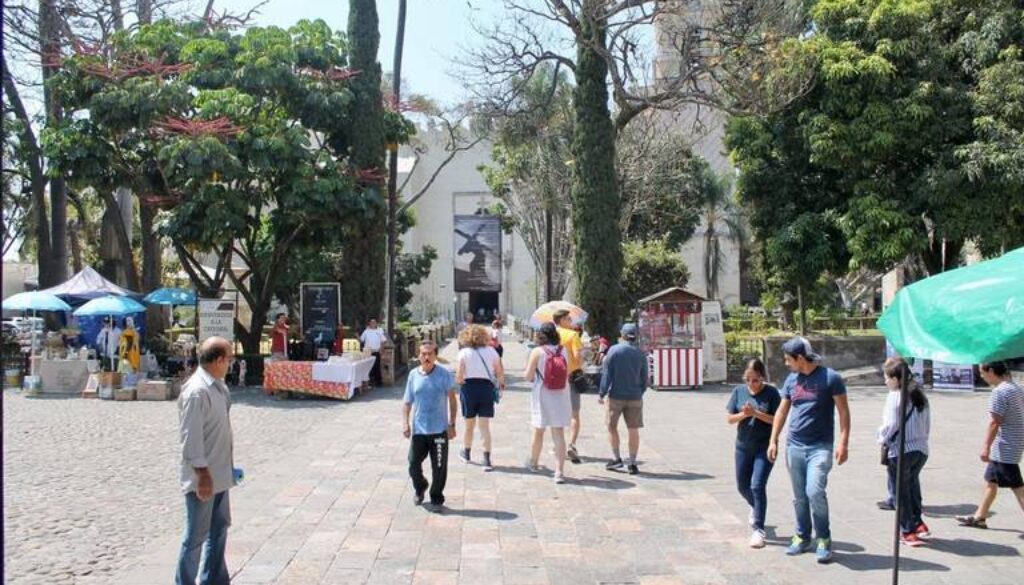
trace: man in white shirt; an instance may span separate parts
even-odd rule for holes
[[[112,322],[112,318],[108,317],[104,319],[104,327],[99,334],[97,338],[96,343],[101,361],[101,366],[104,371],[113,371],[117,368],[114,360],[118,357],[119,348],[122,331]]]
[[[231,400],[224,378],[234,360],[232,345],[225,338],[211,337],[203,342],[198,351],[199,367],[183,387],[179,400],[179,424],[181,455],[180,483],[186,498],[186,524],[175,577],[175,585],[194,585],[199,575],[203,584],[228,585],[230,577],[225,561],[227,531],[231,523],[229,489],[234,486],[233,449],[233,435],[229,416]],[[201,552],[205,547],[206,553],[203,567],[199,567]]]
[[[371,318],[366,329],[361,333],[360,340],[363,350],[371,353],[375,359],[370,375],[372,383],[376,386],[381,386],[380,359],[379,355],[383,343],[388,339],[386,334],[378,325],[378,321]]]

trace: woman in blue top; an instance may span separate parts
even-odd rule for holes
[[[456,435],[454,422],[456,417],[457,401],[453,375],[450,371],[437,365],[438,349],[433,341],[423,341],[419,348],[419,366],[409,373],[403,402],[403,436],[410,438],[409,463],[409,473],[414,487],[415,503],[421,505],[429,485],[432,511],[440,513],[444,502],[443,492],[447,478],[448,444]],[[422,462],[430,455],[433,485],[428,484],[422,470]],[[413,417],[410,427],[410,413]]]
[[[744,373],[744,384],[735,387],[727,405],[727,423],[738,425],[735,452],[736,482],[739,492],[751,507],[749,523],[753,531],[749,543],[752,548],[763,548],[765,544],[764,526],[767,506],[766,485],[773,466],[767,455],[774,417],[782,399],[776,388],[765,383],[766,375],[765,365],[756,357],[748,363]]]

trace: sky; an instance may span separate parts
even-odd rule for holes
[[[485,23],[491,22],[501,15],[501,2],[497,0],[408,0],[407,7],[405,45],[402,68],[403,86],[416,93],[425,95],[447,105],[459,102],[470,94],[449,73],[454,67],[450,59],[458,55],[461,47],[472,46],[478,43],[470,24],[470,19]],[[347,0],[269,0],[254,20],[255,25],[288,27],[302,19],[323,19],[334,30],[346,30],[349,4]],[[378,0],[377,5],[380,22],[381,41],[379,57],[384,73],[390,73],[393,60],[398,8],[398,0]],[[234,14],[248,11],[259,0],[215,0],[215,11],[220,12],[226,9]]]

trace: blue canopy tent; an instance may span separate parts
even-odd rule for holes
[[[46,292],[33,291],[15,294],[1,302],[3,310],[21,311],[26,312],[31,311],[34,317],[37,311],[70,311],[72,307],[56,296]],[[31,323],[32,327],[32,355],[35,355],[36,347],[37,322],[33,320]]]
[[[90,266],[86,266],[79,272],[61,284],[41,291],[58,296],[74,308],[80,307],[91,300],[111,295],[141,301],[143,295],[122,287],[106,279]],[[104,315],[76,315],[77,324],[81,332],[80,343],[96,348],[96,340],[103,325]],[[118,325],[123,327],[124,316],[133,316],[140,337],[144,339],[145,315],[143,306],[138,312],[125,315],[119,320]]]

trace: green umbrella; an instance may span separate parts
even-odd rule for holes
[[[1024,248],[1020,248],[995,259],[953,270],[919,281],[902,289],[878,321],[878,326],[894,348],[901,356],[955,363],[973,364],[1002,359],[1024,356]]]
[[[1024,355],[1024,248],[1020,248],[995,259],[949,271],[920,281],[903,288],[878,321],[878,326],[896,351],[903,357],[925,359],[954,363],[981,363]],[[896,509],[893,539],[893,585],[898,585],[900,552],[899,535],[899,519],[902,506],[900,495],[903,472],[903,454],[905,447],[904,417],[900,417],[896,472]],[[907,378],[904,374],[900,400],[900,412],[907,412],[908,396]]]

